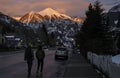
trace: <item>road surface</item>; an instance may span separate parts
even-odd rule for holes
[[[27,65],[25,61],[24,60],[24,51],[25,50],[21,51],[14,53],[15,52],[11,53],[8,53],[4,54],[0,53],[0,78],[27,78]],[[36,58],[34,59],[33,66],[31,74],[31,78],[61,78],[64,73],[64,67],[66,63],[66,61],[55,61],[54,58],[54,50],[49,50],[45,52],[46,54],[46,56],[44,62],[44,67],[43,72],[40,76],[40,73],[39,76],[36,76],[36,69],[37,65],[36,62],[37,64]]]

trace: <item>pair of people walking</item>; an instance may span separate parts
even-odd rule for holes
[[[34,58],[34,54],[30,45],[29,44],[25,50],[24,59],[27,63],[28,69],[28,78],[30,77],[31,73],[32,66]],[[45,53],[42,49],[42,46],[39,46],[36,52],[37,64],[37,69],[36,73],[38,74],[40,66],[41,64],[41,68],[40,72],[44,71],[43,70],[43,66],[44,62]]]

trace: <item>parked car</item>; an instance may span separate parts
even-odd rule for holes
[[[80,54],[80,49],[76,48],[73,50],[73,54]]]
[[[78,49],[76,50],[77,54],[80,54],[80,50]]]
[[[63,47],[60,47],[56,49],[55,55],[55,59],[66,59],[67,61],[68,57],[68,53],[67,49]]]

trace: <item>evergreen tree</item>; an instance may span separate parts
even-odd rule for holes
[[[38,29],[38,35],[41,41],[42,45],[49,45],[49,40],[47,30],[44,24],[43,23],[42,29],[40,26]]]
[[[14,32],[15,29],[9,24],[5,22],[0,20],[1,31],[0,32],[2,36],[2,44],[4,44],[4,38],[3,38],[6,33],[9,33]]]
[[[78,32],[78,34],[76,36],[76,41],[77,45],[79,45],[80,50],[83,55],[86,56],[86,54],[89,48],[87,43],[90,43],[87,41],[91,39],[89,38],[92,38],[92,27],[94,23],[94,21],[90,19],[93,18],[93,14],[94,10],[92,5],[90,2],[88,9],[88,11],[86,13],[86,19],[83,24],[81,28],[80,32]]]
[[[117,27],[120,28],[120,13],[119,11],[118,20]]]
[[[90,51],[94,52],[98,54],[109,54],[112,52],[108,51],[110,49],[110,45],[112,48],[111,44],[107,44],[112,42],[112,39],[110,35],[111,34],[108,34],[109,29],[107,25],[108,24],[104,24],[108,21],[107,20],[103,20],[103,9],[100,7],[102,7],[101,3],[97,0],[94,4],[95,5],[90,4],[88,8],[88,11],[86,13],[86,19],[83,24],[81,28],[81,30],[78,34],[78,38],[76,38],[80,40],[76,40],[81,42],[79,42],[80,44],[80,48],[83,54],[86,55],[88,51]],[[107,39],[108,35],[110,36],[109,39],[108,37]]]
[[[116,35],[116,39],[114,40],[118,43],[116,43],[118,49],[120,49],[120,31],[117,31]],[[117,27],[120,28],[120,13],[119,11],[118,24],[117,22]]]
[[[55,38],[55,34],[52,32],[49,36],[49,42],[50,46],[55,46],[56,42]]]
[[[92,30],[91,25],[92,27],[94,22],[93,19],[92,20],[90,19],[93,18],[93,14],[94,10],[92,5],[91,2],[88,8],[88,11],[86,13],[87,18],[86,19],[84,22],[82,27],[81,28],[81,32],[85,32],[83,33],[87,36],[91,36],[88,34],[92,34],[92,32],[89,32]]]

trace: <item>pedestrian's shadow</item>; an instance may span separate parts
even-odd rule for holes
[[[39,76],[37,73],[35,78],[43,78],[43,74],[41,73]]]

